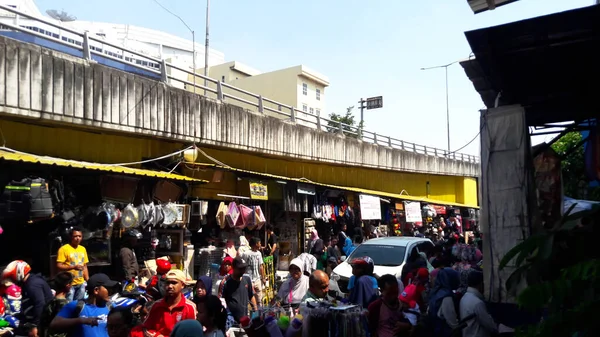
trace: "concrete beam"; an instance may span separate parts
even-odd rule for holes
[[[240,150],[295,159],[408,172],[477,177],[480,171],[479,164],[411,152],[367,143],[291,123],[272,117],[248,112],[241,107],[223,103],[170,86],[161,81],[129,73],[52,50],[0,36],[0,114],[62,123],[78,127],[90,127],[135,134],[145,137],[158,137],[210,146]]]

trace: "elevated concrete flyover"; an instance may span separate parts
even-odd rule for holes
[[[0,36],[0,113],[3,117],[31,123],[60,125],[64,127],[123,134],[138,137],[157,138],[184,143],[195,143],[202,147],[233,151],[242,151],[246,154],[281,158],[300,162],[304,161],[389,171],[472,178],[479,176],[479,163],[471,158],[462,161],[460,156],[449,157],[417,153],[415,145],[400,149],[380,144],[374,144],[298,125],[294,123],[247,110],[170,86],[161,81],[123,71],[43,47]]]

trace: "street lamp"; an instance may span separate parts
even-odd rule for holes
[[[421,70],[429,70],[433,69],[444,68],[445,70],[445,86],[446,96],[447,128],[447,150],[449,154],[451,150],[450,145],[450,130],[449,117],[450,119],[449,112],[449,104],[448,83],[448,67],[460,61],[455,61],[453,62],[445,65],[435,66],[433,67],[421,68]]]
[[[171,11],[160,3],[159,1],[153,0],[156,4],[160,6],[161,8],[181,21],[186,28],[190,31],[192,35],[193,47],[192,54],[193,52],[193,79],[194,93],[196,93],[196,52],[195,35],[195,31],[178,15]],[[207,38],[206,45],[208,49],[208,0],[207,1]],[[205,57],[206,59],[208,54],[206,50]],[[205,68],[204,74],[206,77],[206,66]],[[206,87],[206,80],[205,78],[204,86]],[[205,65],[207,63],[205,59]]]

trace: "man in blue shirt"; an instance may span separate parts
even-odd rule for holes
[[[108,337],[106,324],[109,311],[109,292],[107,288],[111,288],[117,285],[117,282],[112,280],[105,274],[99,273],[90,277],[87,283],[87,287],[88,297],[87,301],[73,301],[64,306],[50,324],[51,329],[58,332],[70,332],[70,337]]]

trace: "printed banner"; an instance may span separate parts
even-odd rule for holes
[[[422,214],[420,202],[414,202],[406,201],[404,202],[405,210],[405,214],[406,222],[409,223],[421,222],[423,221],[422,216]]]
[[[256,200],[268,200],[268,189],[267,185],[259,182],[250,182],[250,195],[251,199]]]
[[[362,220],[381,220],[381,209],[380,198],[376,196],[366,195],[362,194],[359,196],[360,204],[361,216]]]

